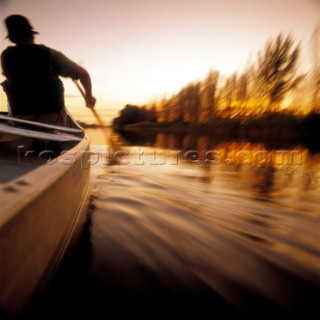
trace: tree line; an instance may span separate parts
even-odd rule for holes
[[[278,113],[282,112],[297,115],[320,112],[320,25],[315,28],[311,39],[312,69],[306,73],[299,72],[299,66],[301,54],[301,44],[296,44],[291,35],[285,36],[281,33],[276,37],[267,41],[263,49],[258,52],[255,61],[248,63],[245,69],[241,72],[235,72],[226,78],[217,70],[210,70],[205,78],[201,81],[190,82],[178,92],[170,97],[165,97],[156,103],[141,107],[127,105],[121,112],[119,117],[115,119],[115,123],[126,124],[141,121],[148,121],[194,123],[204,122],[216,118],[228,118],[251,117],[263,114]]]

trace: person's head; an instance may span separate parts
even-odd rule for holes
[[[5,20],[5,24],[8,31],[8,36],[5,38],[9,38],[13,43],[19,44],[19,43],[34,39],[34,34],[38,34],[38,32],[34,31],[34,29],[30,23],[27,18],[21,15],[9,15]]]

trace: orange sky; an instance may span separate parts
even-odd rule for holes
[[[115,110],[121,108],[127,103],[143,104],[160,97],[165,93],[172,94],[191,81],[203,78],[210,68],[218,69],[227,75],[242,68],[250,57],[255,57],[256,52],[264,47],[266,41],[282,32],[289,33],[306,48],[315,24],[319,20],[320,4],[318,0],[49,0],[0,0],[0,17],[2,21],[9,14],[18,13],[28,17],[39,34],[35,41],[45,44],[61,51],[74,61],[82,64],[91,73],[94,86],[94,92],[98,100],[97,110],[102,110],[107,117],[116,116]],[[10,44],[8,40],[4,40],[6,33],[2,26],[0,33],[1,51]],[[65,83],[67,95],[78,94],[72,83],[68,79]],[[68,99],[68,105],[78,104],[80,99]],[[3,106],[4,94],[0,93],[0,102]],[[303,60],[307,67],[307,56]]]

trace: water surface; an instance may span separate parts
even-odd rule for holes
[[[91,169],[92,175],[91,198],[88,227],[79,246],[79,253],[75,262],[63,265],[37,312],[56,315],[61,312],[72,315],[86,315],[94,318],[100,311],[105,319],[114,311],[119,316],[129,313],[136,316],[152,318],[156,315],[169,316],[195,315],[199,317],[206,312],[213,316],[222,311],[225,316],[264,318],[276,315],[308,318],[312,311],[318,313],[320,262],[320,202],[319,198],[320,180],[320,154],[300,145],[270,144],[228,141],[221,142],[203,137],[189,136],[148,135],[140,136],[130,134],[125,137],[109,132],[107,139],[101,129],[91,129],[92,145]],[[121,147],[119,152],[110,151],[110,136],[114,144]]]

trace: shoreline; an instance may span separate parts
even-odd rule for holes
[[[278,117],[275,115],[244,119],[238,118],[218,118],[203,122],[192,123],[182,122],[141,122],[119,126],[113,126],[114,131],[124,136],[133,134],[136,135],[154,135],[162,133],[167,134],[204,136],[217,141],[227,141],[231,140],[270,143],[290,143],[307,145],[309,148],[319,150],[320,130],[320,114],[313,114],[302,117],[288,116]]]

